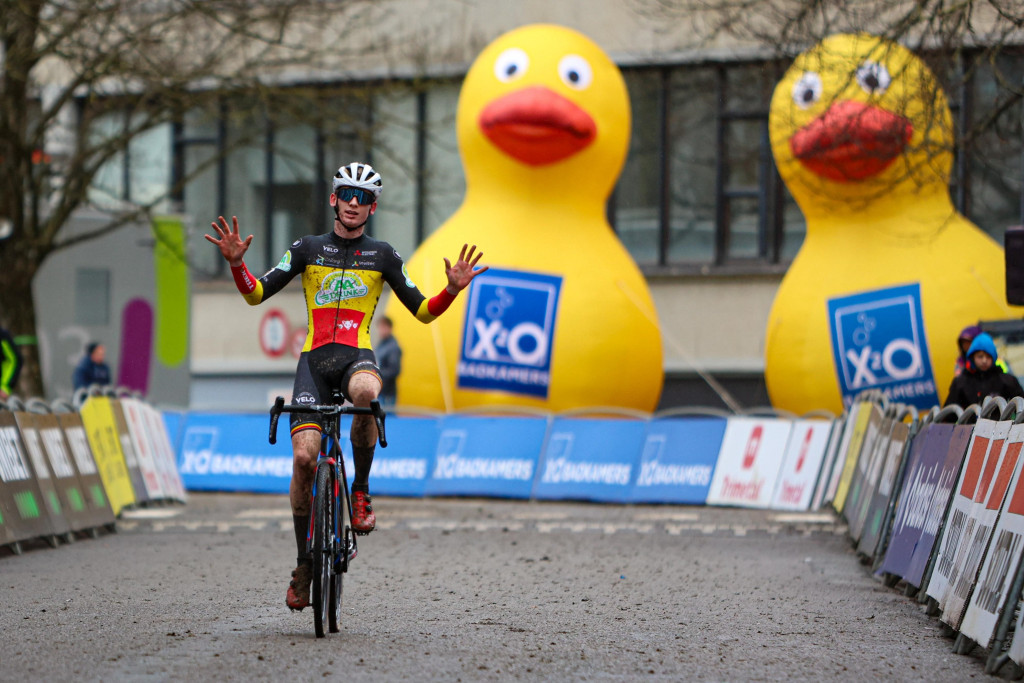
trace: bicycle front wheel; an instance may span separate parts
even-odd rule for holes
[[[331,601],[331,588],[333,568],[333,527],[334,475],[333,468],[325,463],[317,468],[316,481],[316,495],[314,501],[314,520],[312,558],[313,562],[312,601],[316,637],[321,638],[325,636],[325,628],[328,624]]]

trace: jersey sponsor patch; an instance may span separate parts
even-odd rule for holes
[[[354,347],[358,347],[358,335],[361,324],[365,316],[363,312],[351,309],[342,309],[329,308],[325,309],[313,309],[312,315],[314,334],[310,348],[316,348],[329,343],[338,343]]]
[[[405,279],[405,283],[407,287],[414,288],[416,287],[415,283],[411,279],[404,263],[403,263],[401,271]]]
[[[318,307],[350,299],[364,297],[368,293],[369,289],[358,274],[353,272],[343,271],[339,272],[333,272],[324,277],[319,290],[314,296],[314,301]]]
[[[468,298],[457,375],[458,387],[485,390],[495,390],[546,398],[549,390],[551,358],[562,277],[550,275],[492,268],[472,281]]]
[[[284,254],[279,262],[276,267],[280,270],[287,272],[291,272],[291,263],[292,255],[290,249],[284,253]]]

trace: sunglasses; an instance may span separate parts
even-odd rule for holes
[[[376,200],[372,192],[360,188],[344,187],[336,190],[336,197],[341,202],[348,203],[354,196],[360,205],[368,205],[373,204]]]

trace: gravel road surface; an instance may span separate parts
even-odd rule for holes
[[[456,499],[375,499],[379,529],[360,541],[359,554],[345,580],[341,633],[316,640],[310,610],[292,614],[283,604],[295,549],[286,497],[193,493],[188,504],[125,512],[116,532],[51,549],[38,543],[19,556],[0,549],[0,680],[165,681],[323,679],[439,681],[537,680],[586,681],[960,681],[987,678],[980,655],[953,655],[952,641],[918,604],[873,578],[852,552],[841,525],[828,513],[785,515],[761,511],[699,507],[627,506]]]

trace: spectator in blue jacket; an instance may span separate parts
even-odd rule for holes
[[[111,376],[109,367],[105,362],[105,346],[94,341],[86,346],[85,354],[73,373],[73,386],[76,391],[80,388],[90,386],[94,384],[103,386],[111,384]]]
[[[1005,372],[997,363],[998,353],[992,337],[986,333],[980,333],[974,339],[967,353],[968,360],[964,372],[954,378],[951,384],[945,405],[958,405],[965,408],[973,404],[981,404],[987,396],[1001,396],[1008,400],[1017,396],[1024,396],[1024,389],[1014,375]]]

